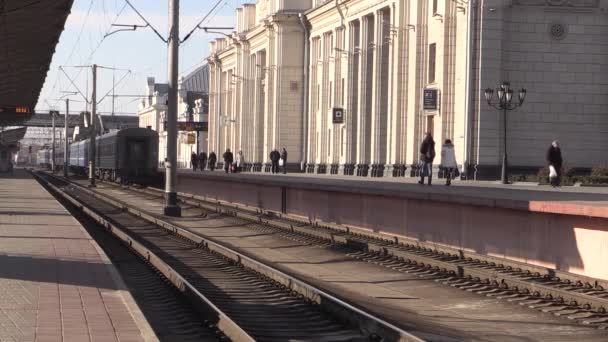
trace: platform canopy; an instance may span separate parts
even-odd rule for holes
[[[23,139],[27,130],[27,127],[8,130],[0,130],[0,147],[16,147],[21,139]]]
[[[0,0],[0,126],[17,125],[30,117],[36,104],[47,74],[57,44],[72,6],[73,0]]]

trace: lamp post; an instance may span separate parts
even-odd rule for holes
[[[509,184],[507,167],[508,169],[507,142],[507,111],[513,110],[523,105],[526,94],[526,88],[520,88],[518,95],[518,102],[512,102],[513,98],[513,91],[510,87],[510,82],[504,81],[496,90],[496,98],[494,98],[494,90],[488,87],[485,91],[485,97],[488,105],[503,112],[503,155],[501,175],[501,182],[504,184]]]

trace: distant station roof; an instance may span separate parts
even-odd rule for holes
[[[1,0],[0,5],[0,126],[15,125],[30,117],[36,104],[47,74],[57,44],[72,6],[73,0]]]
[[[125,128],[138,127],[139,123],[139,119],[137,116],[117,115],[100,115],[103,122],[103,126],[107,129],[120,129]],[[21,125],[29,127],[51,127],[52,123],[51,115],[48,113],[36,113],[27,120],[22,122]],[[82,113],[78,115],[71,114],[68,118],[68,127],[85,126],[85,119]],[[56,127],[64,127],[65,123],[65,115],[60,114],[55,117],[55,123]]]
[[[20,128],[3,131],[0,131],[0,147],[16,147],[19,140],[23,139],[27,131],[27,127],[22,127],[24,128]]]

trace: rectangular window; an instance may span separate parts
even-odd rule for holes
[[[429,45],[429,56],[428,61],[429,59],[428,76],[428,83],[434,83],[435,81],[436,60],[436,44],[434,43]]]
[[[433,0],[432,3],[432,13],[433,15],[437,14],[438,4],[438,0]]]

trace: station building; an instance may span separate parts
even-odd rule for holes
[[[418,150],[426,132],[432,132],[436,141],[437,165],[441,164],[440,147],[445,138],[454,142],[458,162],[470,177],[491,178],[498,174],[506,144],[511,169],[534,171],[545,164],[545,151],[554,139],[561,142],[566,167],[585,168],[608,163],[608,83],[608,42],[604,38],[608,32],[608,0],[424,0],[341,0],[335,1],[262,0],[237,8],[236,32],[212,41],[209,59],[210,85],[209,150],[242,150],[253,171],[265,170],[271,149],[285,147],[289,153],[288,163],[291,168],[313,173],[353,174],[364,176],[399,176],[413,174],[419,161]],[[488,105],[484,96],[485,88],[496,88],[504,81],[509,81],[514,92],[513,104],[518,103],[519,88],[527,89],[524,105],[504,114]]]
[[[208,122],[208,109],[209,69],[207,65],[203,65],[186,76],[179,79],[178,92],[178,121],[185,122]],[[139,127],[149,127],[159,133],[159,166],[163,165],[166,155],[166,132],[165,127],[167,107],[168,83],[156,83],[155,77],[148,77],[145,93],[147,97],[141,99],[138,112],[139,120]],[[190,155],[194,152],[198,153],[207,151],[207,131],[178,131],[177,159],[178,167],[183,168],[190,168]]]

